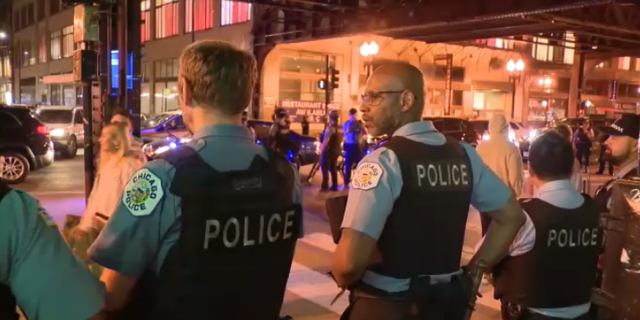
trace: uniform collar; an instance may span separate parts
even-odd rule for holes
[[[637,156],[632,159],[634,160],[630,160],[620,168],[619,172],[614,176],[614,178],[619,179],[624,178],[628,173],[636,168],[638,164],[638,161]]]
[[[219,124],[217,125],[205,126],[196,131],[193,136],[193,140],[206,137],[216,137],[233,138],[242,139],[253,140],[252,136],[247,127],[241,125]]]
[[[570,190],[575,191],[575,188],[573,184],[570,179],[563,179],[561,180],[557,180],[545,183],[536,190],[534,197],[539,199],[543,193],[552,192],[562,190]]]
[[[394,132],[393,136],[408,136],[425,133],[432,132],[437,132],[436,128],[433,125],[432,121],[417,121],[411,122],[406,124],[398,129]]]

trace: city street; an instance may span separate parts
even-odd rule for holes
[[[305,237],[299,242],[291,272],[283,313],[291,315],[295,320],[337,320],[348,303],[346,294],[333,305],[329,303],[339,291],[327,273],[330,269],[331,255],[335,247],[332,241],[324,208],[324,199],[331,195],[319,194],[318,188],[320,177],[319,172],[314,179],[313,184],[305,188],[304,200],[305,214]],[[72,160],[57,160],[52,166],[32,173],[24,184],[12,186],[29,192],[40,200],[49,213],[60,226],[66,215],[82,215],[85,207],[84,192],[84,172],[82,150],[79,150],[79,155]],[[484,286],[480,289],[484,296],[480,299],[473,319],[500,319],[499,305],[492,297],[491,286]],[[474,247],[480,239],[480,224],[477,211],[470,210],[462,262],[466,263],[472,255]],[[592,192],[608,178],[604,176],[593,176],[591,188]],[[310,166],[302,168],[302,176],[306,178]]]

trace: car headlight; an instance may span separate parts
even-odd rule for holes
[[[65,135],[65,130],[61,128],[59,128],[50,131],[50,135],[56,137],[61,137]]]

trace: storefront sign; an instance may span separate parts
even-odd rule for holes
[[[325,115],[325,102],[309,101],[287,100],[281,100],[279,103],[279,107],[285,109],[291,118],[291,122],[301,122],[303,117],[307,115],[309,123],[322,123],[322,119]],[[329,112],[336,110],[336,111],[340,110],[340,105],[337,103],[329,103]]]

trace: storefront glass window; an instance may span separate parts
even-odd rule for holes
[[[56,106],[62,105],[62,98],[61,100],[62,94],[62,89],[61,85],[57,84],[52,84],[51,86],[50,84],[51,92],[51,105]]]
[[[325,102],[325,91],[318,88],[318,81],[324,79],[326,70],[326,64],[325,55],[306,52],[283,50],[281,53],[280,61],[279,100],[286,100],[313,101],[321,102]],[[337,101],[341,87],[333,91],[332,101]],[[336,57],[332,56],[330,59],[330,64],[335,65]]]
[[[169,82],[156,82],[155,87],[155,112],[163,112],[177,110],[179,109],[178,98],[178,85],[177,81],[173,81]]]
[[[63,88],[63,102],[65,106],[74,106],[74,104],[76,100],[75,90],[75,86],[73,85],[64,85]]]
[[[148,83],[142,83],[141,86],[141,113],[144,114],[151,114],[152,112],[150,102],[151,104],[150,93],[150,84]]]

